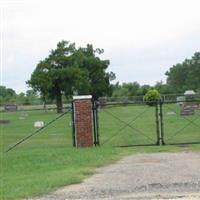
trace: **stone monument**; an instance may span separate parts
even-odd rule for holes
[[[184,94],[185,98],[185,102],[183,102],[183,104],[181,106],[181,115],[185,116],[189,115],[193,115],[195,114],[195,110],[198,106],[196,102],[194,102],[194,100],[196,93],[192,90],[187,90],[187,92],[186,90]]]

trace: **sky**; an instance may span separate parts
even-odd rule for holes
[[[75,42],[77,47],[84,46],[89,43],[96,48],[103,48],[105,52],[102,58],[110,60],[110,65],[107,71],[113,71],[116,75],[116,81],[122,82],[132,82],[136,81],[141,84],[148,84],[153,85],[158,81],[166,81],[165,72],[175,64],[184,61],[185,58],[190,58],[196,51],[200,51],[200,0],[83,0],[0,0],[0,54],[1,80],[0,84],[14,89],[17,93],[21,92],[25,92],[28,88],[25,82],[29,79],[38,62],[48,56],[50,50],[56,48],[56,44],[63,39],[71,42]]]

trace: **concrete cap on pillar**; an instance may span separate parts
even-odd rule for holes
[[[77,100],[86,99],[92,99],[92,95],[81,95],[79,96],[73,96],[73,100]]]

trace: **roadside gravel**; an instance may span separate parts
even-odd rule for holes
[[[134,154],[123,159],[111,165],[97,169],[96,174],[86,179],[83,183],[64,187],[51,194],[40,197],[33,198],[28,200],[56,200],[79,199],[98,199],[117,200],[121,199],[126,200],[132,199],[149,200],[159,199],[161,200],[166,199],[195,200],[200,199],[200,153],[186,152],[184,153],[164,153],[142,154]]]

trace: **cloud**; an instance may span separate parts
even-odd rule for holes
[[[56,47],[56,43],[63,39],[75,42],[80,46],[91,43],[96,47],[105,48],[105,57],[111,60],[111,65],[110,69],[117,73],[117,78],[120,82],[131,81],[136,81],[148,83],[152,83],[161,79],[165,79],[164,74],[168,67],[192,55],[195,51],[199,50],[200,16],[199,8],[200,4],[199,0],[122,0],[111,0],[107,1],[87,0],[83,1],[79,0],[35,1],[31,0],[27,1],[23,0],[6,0],[2,5],[3,15],[1,32],[3,32],[3,84],[4,84],[19,91],[26,91],[25,81],[30,78],[30,75],[39,61],[48,55],[49,51]]]

